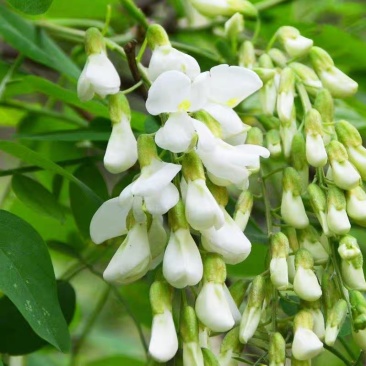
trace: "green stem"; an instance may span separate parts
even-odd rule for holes
[[[76,28],[80,27],[87,28],[91,27],[95,27],[99,29],[103,29],[105,25],[105,23],[101,21],[90,19],[69,18],[57,18],[55,19],[47,19],[47,22],[53,23],[60,26],[71,27],[76,27]]]
[[[11,79],[12,79],[13,75],[18,68],[19,68],[22,63],[24,59],[24,56],[21,54],[19,54],[15,60],[15,61],[11,66],[3,78],[0,83],[0,100],[1,100],[5,91],[6,87],[6,86]]]
[[[252,43],[255,44],[257,42],[258,38],[261,28],[261,20],[259,14],[256,19],[256,23],[254,33],[252,39]]]
[[[344,362],[344,365],[348,366],[352,366],[352,363],[345,358],[342,353],[341,353],[336,349],[332,347],[331,347],[324,343],[323,346],[325,349],[332,353],[337,357]]]
[[[362,363],[364,356],[364,351],[362,350],[359,355],[357,359],[354,364],[356,366],[361,366],[364,364]]]
[[[110,4],[108,4],[107,7],[106,14],[105,23],[102,30],[102,35],[104,36],[108,32],[111,19],[112,13],[112,9]]]
[[[9,176],[16,174],[22,174],[27,173],[44,170],[42,167],[36,166],[25,166],[27,167],[23,167],[12,169],[11,169],[0,171],[0,177]],[[73,159],[54,162],[57,164],[63,167],[68,166],[77,165],[84,162],[89,162],[95,160],[99,160],[102,158],[96,157],[83,157],[81,158]]]
[[[140,63],[147,46],[147,39],[146,36],[139,50],[138,54],[136,58],[136,62],[139,63]]]
[[[142,11],[136,5],[133,0],[120,0],[121,3],[125,9],[127,13],[141,25],[145,30],[149,27],[149,23],[146,17]]]
[[[261,2],[255,4],[255,8],[256,7],[258,11],[262,11],[273,7],[277,5],[292,0],[265,0]]]
[[[269,173],[263,176],[262,179],[265,180],[271,176],[278,173],[279,172],[283,171],[287,166],[282,166],[284,167],[280,167],[276,169],[275,169]]]
[[[140,80],[140,81],[136,83],[136,84],[129,88],[122,91],[122,93],[126,95],[127,94],[131,93],[132,92],[138,88],[143,84],[143,80]]]
[[[101,296],[97,304],[85,326],[80,336],[74,345],[70,361],[70,366],[77,365],[76,360],[77,362],[77,357],[80,350],[88,335],[94,326],[97,319],[105,305],[111,290],[110,286],[107,286]]]

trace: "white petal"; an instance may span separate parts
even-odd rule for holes
[[[154,215],[162,215],[166,213],[173,207],[178,203],[179,197],[179,193],[177,189],[174,184],[170,183],[161,190],[161,191],[155,194],[147,196],[144,196],[145,206],[146,204],[147,211]]]
[[[200,150],[203,151],[209,151],[215,148],[216,139],[215,137],[207,126],[203,123],[198,120],[192,118],[192,122],[195,129],[198,135],[198,141],[197,145]]]
[[[158,130],[155,136],[155,141],[158,146],[164,149],[175,153],[179,153],[187,151],[191,144],[195,133],[195,130],[192,122],[192,118],[188,116],[186,112],[171,113],[163,127]]]
[[[234,110],[227,106],[213,103],[209,103],[205,105],[204,110],[208,112],[214,119],[220,123],[222,130],[222,138],[227,142],[227,140],[234,137],[238,137],[237,146],[239,143],[243,144],[246,138],[247,132],[249,126],[245,125],[237,114]]]
[[[332,67],[325,70],[321,71],[319,76],[324,87],[329,90],[333,97],[339,98],[343,98],[351,96],[356,92],[358,88],[358,84],[352,79],[336,67]]]
[[[149,90],[146,104],[146,108],[150,114],[155,115],[163,113],[169,113],[189,110],[191,105],[191,79],[183,73],[176,71],[167,71],[162,74],[154,81]]]
[[[366,180],[366,150],[364,146],[360,145],[361,146],[354,147],[350,146],[346,148],[348,153],[349,159],[352,163],[357,169],[361,176],[363,180]]]
[[[151,256],[147,233],[147,229],[146,224],[135,224],[129,232],[126,238],[117,251],[111,260],[103,274],[104,279],[108,281],[122,283],[130,283],[144,276],[148,271],[151,260]]]
[[[300,328],[296,330],[292,346],[292,354],[296,359],[301,361],[305,360],[309,360],[317,356],[323,349],[323,343],[319,339],[314,332],[308,329],[304,328]]]
[[[188,229],[179,229],[175,232],[172,232],[165,253],[163,263],[163,274],[167,281],[173,286],[177,288],[183,288],[187,286],[194,286],[202,279],[203,271],[203,266],[201,256],[197,247],[197,246]]]
[[[305,240],[301,242],[301,247],[308,250],[311,254],[314,260],[315,265],[316,264],[322,264],[327,262],[329,257],[329,255],[324,248],[320,241],[311,242],[310,240],[306,239]]]
[[[198,319],[208,328],[215,332],[225,332],[232,328],[235,324],[229,305],[226,300],[223,285],[209,282],[204,284],[196,300],[195,308]]]
[[[230,292],[225,283],[224,286],[224,291],[226,298],[227,304],[228,302],[234,321],[235,319],[235,323],[237,326],[240,322],[241,318],[241,314]]]
[[[156,47],[153,52],[149,65],[148,70],[148,76],[151,81],[154,81],[158,76],[164,72],[174,70],[179,71],[185,74],[192,79],[199,75],[200,71],[199,65],[193,57],[182,52],[177,50],[169,45],[164,46]]]
[[[288,268],[287,261],[285,257],[281,258],[275,258],[275,257],[271,259],[270,264],[270,275],[271,281],[275,287],[279,290],[285,290],[288,286]]]
[[[195,342],[192,342],[188,343],[183,343],[183,366],[204,366],[204,361],[202,351],[199,344]]]
[[[122,206],[119,203],[119,198],[117,197],[109,200],[103,203],[96,212],[93,217],[90,224],[90,236],[94,243],[99,244],[109,239],[123,235],[127,233],[126,222],[126,218],[128,213],[132,206],[132,202],[128,202],[126,205]]]
[[[348,233],[351,228],[351,225],[348,218],[347,213],[345,209],[341,210],[337,210],[335,206],[331,205],[328,208],[327,217],[327,221],[329,230],[334,233],[338,235],[344,235]]]
[[[342,259],[341,264],[342,277],[346,285],[352,289],[361,291],[365,291],[366,289],[366,283],[364,274],[362,266],[358,268],[355,268],[352,264],[352,263]]]
[[[85,77],[93,87],[94,92],[103,98],[107,95],[111,94],[115,94],[119,91],[120,85],[120,79],[118,74],[114,66],[107,56],[103,51],[102,53],[98,54],[93,54],[88,57],[87,63],[85,67]]]
[[[159,362],[164,363],[168,361],[173,358],[176,353],[178,349],[178,342],[177,335],[172,315],[170,311],[166,310],[163,314],[157,314],[153,316],[152,330],[150,342],[149,347],[149,352],[153,359]]]
[[[104,167],[110,172],[115,174],[123,172],[133,166],[137,160],[137,142],[127,118],[124,118],[121,122],[113,125],[112,128],[112,132],[110,137],[108,143],[104,158]]]
[[[324,318],[323,314],[320,309],[311,309],[310,311],[313,317],[313,329],[314,333],[318,336],[319,339],[324,339],[325,335],[325,325]]]
[[[199,75],[194,79],[191,87],[190,104],[189,111],[196,111],[201,109],[207,103],[210,85],[210,76],[208,72],[204,72]]]
[[[306,158],[309,164],[315,167],[323,167],[327,162],[327,154],[325,149],[323,140],[320,134],[316,134],[315,136],[311,134],[307,134],[306,139]]]
[[[90,82],[86,77],[86,69],[88,64],[88,60],[78,80],[77,88],[77,92],[78,96],[81,101],[87,101],[93,98],[94,94],[94,90]]]
[[[284,191],[282,195],[281,208],[281,215],[285,222],[290,225],[298,229],[302,229],[308,226],[309,222],[301,196],[294,196],[291,191]]]
[[[168,238],[167,233],[164,227],[163,221],[163,217],[154,215],[152,219],[151,225],[148,231],[148,236],[152,260],[150,267],[150,269],[154,269],[162,262],[164,253]]]
[[[241,67],[222,64],[211,68],[210,73],[211,77],[210,94],[210,100],[214,102],[232,107],[232,108],[236,106],[243,100],[261,88],[263,84],[257,74],[251,70]]]
[[[331,161],[332,173],[332,177],[336,185],[340,188],[345,190],[349,190],[354,188],[359,185],[361,179],[360,175],[353,165],[347,160],[343,161],[345,162],[340,163],[336,161]]]
[[[153,159],[150,165],[143,167],[141,173],[140,177],[134,182],[131,190],[132,194],[136,195],[147,196],[159,193],[165,187],[166,187],[181,169],[180,165],[170,163],[166,163],[156,159]]]
[[[300,265],[296,271],[293,286],[294,284],[294,290],[299,297],[304,300],[309,301],[314,301],[320,298],[322,294],[322,292],[316,276],[311,269],[305,269]]]
[[[199,230],[207,229],[213,226],[220,228],[224,223],[224,215],[215,199],[207,187],[205,181],[202,179],[196,179],[196,180],[188,182],[185,204],[185,213],[187,221],[194,229]]]
[[[220,254],[222,255],[225,262],[229,264],[236,264],[246,259],[251,250],[251,244],[250,242],[228,213],[222,208],[225,218],[225,223],[220,229],[216,230],[214,227],[201,231],[202,235],[202,246],[208,251]]]
[[[240,334],[239,332],[240,341],[245,344],[246,343],[252,338],[259,324],[259,323],[261,316],[261,308],[259,307],[252,307],[246,306],[246,307],[243,314],[240,325]]]
[[[300,35],[297,35],[299,36],[293,38],[289,37],[285,39],[284,44],[285,49],[288,54],[292,57],[300,57],[306,54],[310,49],[313,45],[313,41],[310,39]]]

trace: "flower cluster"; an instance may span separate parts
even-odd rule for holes
[[[104,279],[124,285],[142,278],[148,271],[157,269],[150,291],[153,320],[149,353],[157,362],[165,362],[173,358],[181,346],[184,365],[238,365],[232,358],[240,355],[258,332],[268,340],[268,363],[275,366],[286,364],[286,343],[291,342],[292,364],[307,364],[323,350],[323,341],[329,347],[333,346],[346,319],[352,320],[354,340],[366,350],[366,303],[360,291],[366,291],[362,254],[356,239],[349,234],[351,223],[366,227],[366,194],[361,183],[366,177],[366,152],[358,130],[347,121],[334,121],[334,98],[349,97],[357,91],[357,84],[335,66],[330,56],[293,27],[280,27],[265,50],[257,53],[252,42],[238,38],[244,27],[242,14],[255,17],[255,8],[245,0],[193,1],[192,5],[206,17],[231,16],[225,25],[224,35],[237,49],[237,67],[222,63],[203,73],[195,59],[173,47],[162,26],[152,25],[147,29],[146,40],[152,52],[151,60],[142,78],[149,87],[146,110],[161,121],[161,127],[153,134],[141,134],[136,138],[130,126],[131,114],[126,96],[119,89],[119,78],[106,56],[103,40],[94,30],[86,37],[88,60],[79,81],[78,92],[84,101],[96,94],[103,97],[108,93],[112,130],[104,158],[104,167],[112,173],[122,173],[139,163],[139,172],[119,196],[106,201],[95,213],[90,226],[91,239],[97,244],[126,235],[104,272]],[[261,200],[259,207],[264,207],[269,251],[267,270],[248,283],[239,281],[228,288],[226,266],[242,263],[251,252],[251,243],[244,234],[256,197]],[[254,127],[246,125],[238,112],[243,101],[258,91],[255,104],[260,112],[254,116]],[[280,306],[279,297],[286,301],[289,293],[299,299],[300,306],[290,321]],[[210,334],[228,332],[223,339],[219,355],[214,354],[210,345]],[[282,184],[273,183],[278,196],[271,196],[265,184],[275,176],[282,175]],[[174,288],[181,291],[183,299],[180,311],[173,308]],[[271,156],[270,162],[282,162],[283,169],[260,165],[260,159]],[[176,311],[180,312],[179,328],[172,317]],[[234,210],[229,203],[233,197],[237,201]],[[291,323],[288,327],[277,326],[281,322]],[[250,183],[259,182],[260,191]],[[186,293],[185,288],[194,287],[194,291]],[[104,80],[101,76],[105,70],[108,77]],[[279,48],[272,48],[277,41]]]

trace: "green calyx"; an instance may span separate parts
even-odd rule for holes
[[[309,55],[313,66],[317,73],[320,73],[321,71],[328,70],[334,66],[334,64],[333,60],[329,54],[326,51],[319,47],[315,46],[311,48]]]
[[[327,205],[325,193],[323,191],[317,184],[313,183],[310,183],[307,189],[309,194],[310,202],[312,206],[315,213],[324,212],[326,211],[326,203]]]
[[[199,179],[205,180],[205,175],[203,166],[201,160],[197,154],[193,151],[190,152],[185,154],[182,161],[182,170],[184,177],[188,183],[188,181],[193,181]]]
[[[164,46],[169,46],[170,44],[169,38],[168,35],[163,27],[158,24],[153,24],[148,27],[146,35],[147,42],[150,48],[153,50],[157,47]]]
[[[85,50],[87,55],[98,54],[102,52],[106,52],[106,48],[104,38],[99,29],[93,27],[88,29],[87,29],[85,33]]]
[[[323,89],[319,90],[316,96],[314,104],[314,108],[321,114],[322,120],[325,123],[332,123],[334,119],[334,103],[333,98],[330,93],[327,89]]]
[[[308,166],[308,165],[306,157],[306,145],[304,137],[302,133],[299,132],[294,135],[291,146],[290,159],[291,164],[294,168],[297,171],[301,171]]]
[[[348,160],[348,155],[346,150],[344,146],[341,142],[334,140],[333,140],[328,144],[327,149],[327,151],[328,157],[331,162],[334,161],[341,163],[347,160]]]
[[[216,254],[212,253],[208,253],[204,259],[204,273],[203,277],[206,282],[211,282],[219,284],[223,284],[226,279],[226,265],[221,255]]]
[[[239,325],[228,332],[224,338],[221,344],[220,350],[220,354],[224,354],[231,350],[236,353],[240,353],[243,347],[245,347],[241,343],[239,339],[239,333],[240,329]]]
[[[299,174],[295,169],[291,167],[287,167],[284,171],[283,180],[282,179],[283,187],[284,191],[291,191],[294,196],[301,196],[302,186],[301,178]]]
[[[351,124],[345,120],[341,120],[335,124],[335,128],[336,132],[338,138],[341,143],[348,147],[356,147],[362,145],[362,139],[360,134],[356,128]]]
[[[317,110],[313,108],[306,113],[305,118],[305,130],[306,134],[316,135],[321,134],[319,135],[323,135],[322,128],[322,121],[320,113]]]
[[[181,315],[180,326],[180,333],[182,337],[183,342],[185,343],[189,343],[193,342],[198,343],[198,335],[199,329],[198,322],[194,308],[190,306],[185,306],[182,311]]]
[[[296,252],[295,257],[295,267],[296,269],[300,266],[304,268],[305,269],[313,269],[314,265],[314,261],[312,256],[311,253],[307,250],[303,248],[301,248]]]
[[[263,132],[257,127],[251,127],[247,134],[246,143],[247,144],[249,144],[263,146]]]
[[[277,365],[284,364],[286,360],[286,342],[283,337],[279,332],[275,332],[270,336],[269,351],[269,360],[271,365]]]
[[[154,138],[152,135],[145,134],[141,134],[138,138],[137,140],[138,152],[138,158],[141,168],[150,165],[153,159],[159,159],[158,156]]]
[[[219,205],[225,207],[228,203],[229,197],[228,193],[227,188],[222,186],[218,186],[213,183],[208,179],[207,178],[206,184],[208,188]]]
[[[123,118],[124,117],[128,119],[129,121],[131,118],[131,112],[129,104],[127,99],[125,95],[121,92],[118,93],[110,96],[109,99],[109,110],[110,118],[112,122],[113,125],[116,124],[120,123]]]
[[[252,283],[252,285],[249,292],[248,299],[248,305],[246,305],[250,308],[261,308],[266,294],[266,282],[263,276],[260,275],[255,277]]]
[[[296,315],[294,319],[294,331],[297,332],[295,331],[299,328],[304,328],[312,330],[313,326],[313,319],[312,314],[308,311],[304,310],[300,310]]]
[[[271,236],[271,257],[274,258],[285,258],[288,256],[289,250],[289,243],[288,239],[285,234],[281,233],[283,232],[279,232]]]
[[[177,204],[172,208],[169,210],[168,214],[168,218],[170,229],[174,232],[180,229],[188,229],[189,227],[185,215],[185,208],[183,203],[180,199]]]
[[[333,206],[339,211],[340,210],[345,210],[346,208],[346,199],[342,190],[336,186],[329,186],[327,193],[327,203],[328,207]]]
[[[150,302],[152,309],[153,315],[159,314],[163,314],[167,310],[172,311],[172,289],[167,282],[163,281],[154,281],[150,288]]]
[[[222,136],[222,132],[220,123],[209,114],[208,112],[202,110],[192,114],[192,117],[200,121],[206,125],[214,135],[216,137],[221,138]]]

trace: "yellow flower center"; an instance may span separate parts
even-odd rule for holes
[[[231,98],[233,99],[229,99],[226,104],[228,105],[226,106],[233,107],[237,104],[238,99],[236,98]]]
[[[178,106],[178,110],[181,111],[188,111],[191,105],[191,102],[188,100],[183,100]]]

